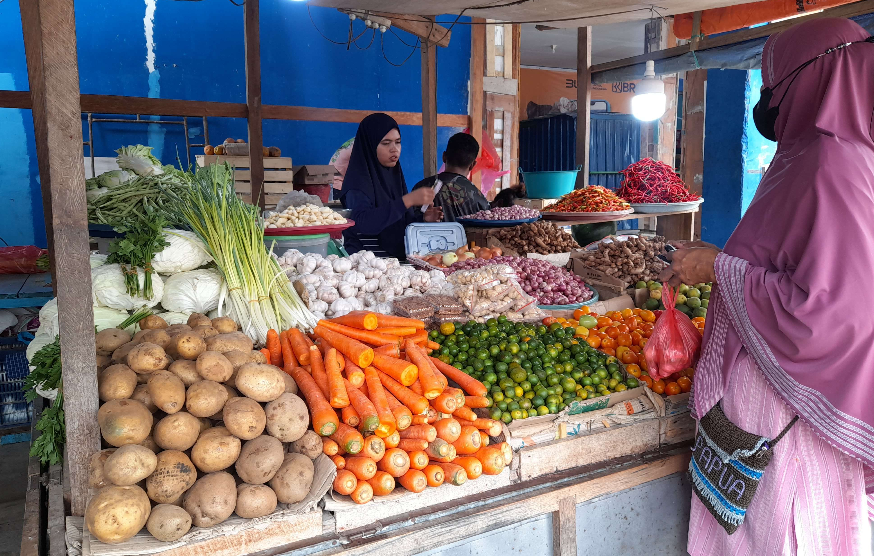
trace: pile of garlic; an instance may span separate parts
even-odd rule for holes
[[[346,219],[341,216],[328,207],[321,207],[311,204],[306,204],[301,206],[290,206],[281,212],[271,213],[265,221],[265,228],[282,228],[327,225],[342,224],[346,223]]]
[[[384,314],[392,314],[392,301],[397,297],[426,294],[451,294],[453,289],[447,281],[443,272],[436,270],[429,271],[419,270],[407,265],[401,265],[397,259],[390,258],[384,259],[376,257],[372,251],[361,251],[346,258],[330,255],[326,258],[314,253],[305,254],[293,249],[287,251],[277,259],[280,267],[284,269],[290,280],[302,286],[306,293],[304,299],[317,318],[342,316],[354,310],[367,310]]]

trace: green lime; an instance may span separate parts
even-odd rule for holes
[[[616,378],[612,378],[608,381],[607,385],[609,389],[615,389],[619,383],[619,380],[615,379]]]
[[[522,388],[523,392],[527,392],[531,391],[532,387],[532,384],[528,381],[526,380],[519,383],[519,387]]]
[[[537,412],[539,416],[545,415],[549,413],[549,409],[545,405],[541,405],[537,407]]]
[[[599,368],[596,372],[596,374],[599,378],[604,379],[608,378],[609,376],[608,370],[602,367],[603,368]]]
[[[567,376],[561,383],[562,388],[566,391],[571,391],[569,392],[575,391],[577,385],[573,379]]]
[[[561,401],[561,397],[553,394],[547,397],[546,400],[547,405],[559,404]]]
[[[592,377],[591,378],[591,385],[597,386],[602,384],[602,378],[600,375],[596,375]]]
[[[502,411],[503,411],[507,410],[508,406],[508,402],[504,399],[499,400],[501,401],[495,401],[495,406]],[[503,399],[503,394],[501,396]]]
[[[531,401],[532,405],[536,407],[544,405],[545,401],[543,397],[539,396],[535,396],[535,397],[531,399]]]
[[[550,386],[554,386],[559,384],[561,381],[561,376],[557,374],[550,374],[547,378],[547,382]]]
[[[618,384],[615,389],[616,392],[626,391],[627,390],[627,386],[624,384]]]
[[[547,404],[548,409],[549,413],[554,414],[559,412],[559,408],[557,404]]]
[[[702,305],[702,300],[697,297],[691,297],[686,300],[685,305],[690,308],[694,310],[700,308]]]
[[[502,410],[496,407],[491,410],[489,414],[490,418],[494,420],[498,420],[500,419],[502,414]]]
[[[523,399],[519,404],[521,409],[526,410],[531,408],[533,404],[532,404],[531,400],[527,399]]]
[[[497,402],[504,403],[505,397],[504,393],[502,392],[503,391],[493,392],[492,397],[493,401],[497,403]]]
[[[504,394],[505,398],[512,398],[516,396],[515,388],[511,387],[508,387],[504,389]]]
[[[581,379],[580,383],[584,386],[588,386],[593,384],[593,380],[590,376],[585,376]]]
[[[639,382],[636,378],[630,377],[630,378],[626,380],[625,384],[626,384],[628,388],[636,388],[639,386]]]
[[[578,390],[578,396],[580,397],[580,401],[585,401],[588,397],[588,393],[589,392],[584,389],[580,390]]]
[[[527,372],[523,368],[519,367],[510,372],[510,378],[516,383],[520,383],[526,380],[527,376]]]
[[[507,404],[507,410],[511,411],[516,410],[521,408],[521,407],[519,403],[520,402],[512,401],[511,402]]]
[[[501,421],[507,424],[511,423],[513,419],[510,413],[506,412],[501,415]]]
[[[518,409],[511,412],[511,416],[514,420],[523,418],[523,414],[522,410]]]

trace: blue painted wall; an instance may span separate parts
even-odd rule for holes
[[[225,1],[193,2],[162,0],[111,3],[98,0],[75,1],[81,91],[85,93],[231,102],[245,102],[243,9]],[[337,11],[284,0],[261,0],[262,91],[263,103],[332,108],[420,112],[421,108],[420,52],[411,53],[415,38],[404,32],[377,34],[370,44],[370,30],[350,48],[332,43],[321,35],[341,43],[346,40],[350,19]],[[11,244],[46,244],[30,111],[0,109],[0,202],[15,207],[13,216],[0,222],[0,238]],[[265,120],[264,143],[277,146],[297,164],[325,164],[336,149],[355,134],[356,124]],[[181,125],[100,123],[93,125],[96,156],[111,156],[120,145],[140,143],[155,147],[154,153],[165,163],[175,163],[177,153],[185,160]],[[438,112],[452,114],[467,114],[470,40],[469,25],[454,26],[450,47],[438,49]],[[0,4],[0,90],[28,90],[18,0],[8,0]],[[402,164],[410,186],[423,177],[421,126],[403,126]],[[219,143],[226,137],[247,137],[245,119],[211,118],[209,122],[210,142]],[[190,142],[203,143],[203,130],[199,120],[191,120]],[[456,129],[439,128],[438,147],[441,151]],[[355,23],[355,35],[365,29],[360,21]],[[451,22],[455,17],[437,19]],[[82,129],[87,140],[87,125]]]
[[[742,195],[742,214],[746,211],[754,196],[762,177],[762,172],[770,163],[776,153],[776,143],[766,139],[756,130],[752,114],[753,108],[759,99],[762,85],[761,70],[749,70],[748,75],[746,93],[745,131],[744,144],[744,175]]]

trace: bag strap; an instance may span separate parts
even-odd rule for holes
[[[790,422],[774,439],[769,442],[770,447],[773,448],[784,436],[794,425],[800,417],[796,415]]]

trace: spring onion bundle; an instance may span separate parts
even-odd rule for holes
[[[227,310],[239,322],[244,332],[262,344],[266,342],[268,329],[283,330],[290,328],[313,328],[317,321],[301,300],[275,259],[265,248],[263,226],[256,207],[242,202],[235,193],[233,170],[228,164],[208,166],[197,170],[190,187],[183,190],[174,190],[174,203],[182,220],[203,241],[223,276],[227,287]]]

